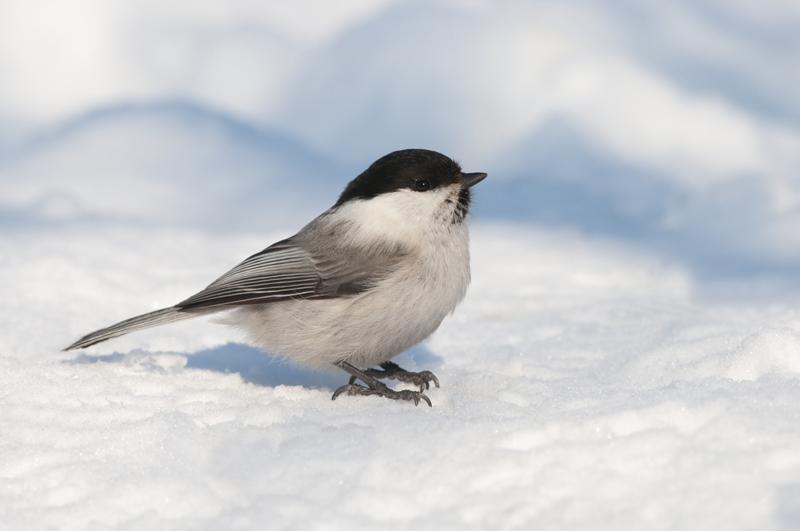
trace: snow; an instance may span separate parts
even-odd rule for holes
[[[800,319],[795,306],[703,303],[692,300],[692,284],[685,272],[617,243],[588,239],[577,233],[477,223],[473,232],[474,282],[467,300],[429,341],[396,359],[404,368],[434,370],[443,386],[428,392],[435,406],[430,409],[373,398],[329,396],[347,375],[295,369],[239,343],[235,332],[202,319],[127,336],[78,355],[57,351],[80,333],[146,310],[162,301],[178,300],[206,282],[233,256],[255,245],[255,237],[219,238],[196,233],[164,234],[157,229],[60,232],[25,243],[6,237],[2,247],[19,251],[14,262],[4,261],[3,279],[15,278],[14,290],[4,301],[3,315],[19,311],[16,322],[4,322],[2,338],[2,464],[4,521],[8,528],[55,527],[64,529],[225,528],[342,528],[357,523],[401,528],[631,528],[760,528],[795,522],[799,433],[795,403],[800,399]]]
[[[800,191],[800,79],[795,66],[800,13],[792,2],[655,2],[384,2],[190,2],[12,2],[0,3],[0,77],[11,81],[0,86],[0,529],[347,529],[794,529],[800,525],[800,261],[798,220]],[[405,369],[434,371],[442,387],[429,390],[432,408],[367,397],[330,397],[346,374],[297,368],[245,344],[241,334],[204,317],[125,336],[78,353],[60,350],[87,332],[188,297],[247,256],[292,233],[332,203],[345,183],[379,155],[408,146],[438,149],[490,177],[475,188],[472,228],[473,282],[465,301],[429,340],[394,359]]]

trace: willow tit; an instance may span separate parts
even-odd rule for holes
[[[345,392],[349,395],[377,395],[393,399],[431,402],[423,392],[432,382],[438,387],[438,380],[431,372],[409,373],[388,360],[430,336],[463,299],[470,280],[468,230],[465,221],[470,203],[470,188],[488,176],[484,173],[463,173],[456,161],[430,150],[412,149],[393,152],[379,159],[349,183],[334,205],[295,234],[248,258],[201,291],[174,306],[135,317],[83,337],[64,350],[84,348],[124,334],[201,315],[227,311],[221,321],[242,329],[254,344],[311,368],[337,366],[351,375],[350,383],[337,389],[332,399]],[[388,378],[416,384],[421,391],[394,391],[377,379]]]

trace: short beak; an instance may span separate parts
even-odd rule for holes
[[[486,173],[463,173],[462,176],[462,188],[466,189],[471,187],[480,182],[486,178],[488,174]]]

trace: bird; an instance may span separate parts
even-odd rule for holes
[[[433,382],[439,388],[439,379],[429,371],[408,372],[389,360],[429,337],[464,298],[471,278],[469,236],[466,220],[471,200],[471,188],[486,178],[487,173],[464,173],[457,161],[433,150],[405,149],[382,156],[346,185],[335,204],[289,238],[277,242],[240,263],[199,292],[173,306],[134,317],[86,335],[63,350],[81,349],[132,332],[203,315],[221,313],[220,321],[243,331],[250,342],[266,351],[313,369],[337,367],[350,375],[349,383],[336,389],[332,397],[373,395],[395,400],[432,403],[424,393]],[[419,391],[390,389],[381,379],[391,379],[419,386]]]

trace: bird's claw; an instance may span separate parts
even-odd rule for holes
[[[346,392],[348,396],[354,396],[358,395],[365,396],[375,395],[395,400],[413,401],[415,405],[419,404],[420,400],[424,400],[432,408],[432,404],[429,398],[421,392],[408,390],[394,391],[384,384],[377,382],[375,387],[366,387],[355,383],[355,378],[354,376],[348,384],[340,387],[333,393],[332,400],[334,400],[340,395]]]
[[[430,388],[430,382],[434,383],[436,387],[440,387],[438,379],[431,371],[423,371],[418,373],[406,371],[393,362],[386,362],[380,365],[383,370],[375,369],[369,369],[365,371],[366,374],[375,378],[386,378],[416,385],[420,388],[420,392]]]
[[[420,387],[420,391],[423,391],[423,385],[425,389],[430,389],[430,382],[433,382],[438,389],[439,385],[439,382],[437,377],[429,371],[424,371],[417,373],[403,371],[394,377],[394,379],[416,385]]]

